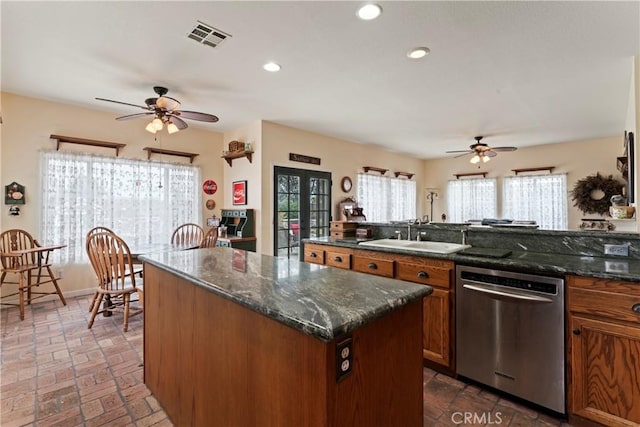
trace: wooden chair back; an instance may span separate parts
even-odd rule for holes
[[[21,229],[11,229],[5,231],[0,234],[0,253],[8,253],[14,251],[33,248],[39,246],[36,240],[27,232]],[[36,264],[37,260],[37,256],[35,252],[28,254],[24,254],[18,257],[14,256],[10,257],[1,257],[1,260],[3,269],[15,269],[23,266]]]
[[[102,232],[106,232],[114,234],[117,234],[112,231],[112,230],[106,227],[102,226],[97,226],[93,228],[86,234],[86,239],[87,241],[89,237],[94,234]]]
[[[212,227],[214,228],[209,229],[205,235],[200,246],[200,248],[212,248],[216,246],[216,244],[218,237],[218,231],[217,227]]]
[[[172,244],[188,245],[199,246],[202,242],[204,235],[204,230],[199,225],[192,223],[188,223],[180,226],[173,232],[171,239]]]
[[[135,276],[128,273],[133,270],[132,261],[129,248],[125,241],[113,233],[107,232],[100,232],[90,235],[86,243],[86,250],[100,287],[105,291],[116,292],[121,291],[126,288],[136,287],[135,280]]]

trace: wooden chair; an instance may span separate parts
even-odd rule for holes
[[[93,234],[96,234],[101,232],[105,232],[115,234],[112,230],[106,227],[102,226],[96,226],[90,230],[86,235],[85,240],[85,244]],[[98,298],[98,294],[96,293],[93,298],[92,302],[89,308],[89,312],[93,311],[93,306]],[[142,275],[143,268],[140,266],[133,270],[132,274],[137,274]]]
[[[143,312],[142,308],[132,310],[130,306],[131,294],[135,293],[142,284],[140,278],[136,284],[136,276],[129,273],[134,270],[129,249],[125,241],[113,233],[99,232],[90,236],[86,243],[86,249],[92,266],[95,272],[98,286],[92,307],[88,328],[92,327],[95,317],[99,313],[122,311],[124,316],[123,325],[123,331],[127,332],[129,318]],[[100,310],[101,305],[105,296],[109,298],[108,303]]]
[[[193,245],[194,247],[198,247],[201,245],[204,235],[204,230],[199,225],[192,223],[188,223],[180,226],[173,232],[171,239],[171,244],[184,245]]]
[[[206,234],[205,234],[201,244],[200,243],[200,248],[212,248],[216,246],[216,244],[218,237],[218,231],[217,227],[212,227],[214,228],[209,229]]]
[[[26,231],[19,229],[11,229],[0,234],[0,257],[2,265],[2,271],[0,275],[0,288],[5,284],[18,284],[17,292],[3,295],[2,299],[18,296],[18,302],[0,302],[1,305],[16,306],[20,308],[20,318],[24,321],[24,306],[34,300],[49,295],[58,295],[62,303],[66,305],[65,299],[58,285],[57,279],[52,271],[49,256],[52,251],[64,246],[55,246],[43,247]],[[32,289],[51,282],[56,290],[47,292],[41,291],[36,291]],[[8,275],[17,277],[17,281],[7,281]],[[42,278],[44,269],[49,278]]]

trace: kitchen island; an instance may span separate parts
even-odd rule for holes
[[[295,426],[422,425],[422,298],[432,293],[432,287],[226,248],[212,248],[143,256],[145,284],[144,331],[144,380],[175,425],[286,425]]]

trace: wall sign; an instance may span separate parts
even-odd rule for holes
[[[233,201],[233,205],[247,205],[247,181],[245,180],[243,181],[234,181],[232,185]]]
[[[211,180],[205,180],[202,187],[204,193],[210,195],[215,194],[217,190],[217,185],[215,181]]]
[[[215,208],[216,204],[214,200],[212,199],[208,199],[205,204],[205,205],[208,210],[212,210]]]
[[[308,156],[300,154],[290,153],[289,156],[289,160],[299,162],[311,164],[320,165],[321,164],[321,160],[320,158]]]
[[[25,186],[21,185],[16,182],[13,182],[5,187],[5,204],[13,205],[20,204],[25,204]]]

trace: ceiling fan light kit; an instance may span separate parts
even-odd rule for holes
[[[158,96],[157,98],[147,98],[144,106],[102,98],[96,98],[97,100],[116,103],[140,108],[148,111],[141,113],[133,114],[117,117],[116,120],[127,120],[140,117],[155,116],[146,126],[145,130],[154,134],[163,129],[165,124],[167,128],[169,135],[185,129],[189,126],[183,119],[195,120],[200,121],[214,123],[219,120],[217,116],[211,114],[192,111],[179,110],[181,104],[177,99],[165,96],[169,89],[159,86],[154,86],[154,90]]]

